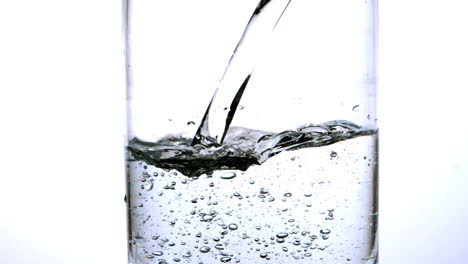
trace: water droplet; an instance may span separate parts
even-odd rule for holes
[[[174,242],[170,242],[168,245],[172,247],[173,246],[175,246],[175,243]]]
[[[252,180],[248,183],[253,184],[255,184],[255,182],[256,181]]]
[[[268,255],[267,253],[261,253],[260,256],[261,258],[265,258],[269,256]]]
[[[161,251],[156,251],[152,253],[154,256],[163,256],[164,253]]]
[[[330,157],[335,158],[333,157],[337,157],[337,152],[333,151],[330,153]]]
[[[292,195],[292,194],[288,192],[289,193],[285,193],[284,196],[287,197],[291,197]]]
[[[209,182],[209,187],[214,187],[215,186],[213,182],[211,182],[210,184]]]
[[[330,234],[331,232],[331,230],[329,229],[321,229],[320,232],[322,234]]]
[[[153,172],[153,176],[156,177],[158,176],[158,173],[157,172]]]
[[[182,261],[178,258],[174,258],[173,261],[175,262],[179,262]]]
[[[283,238],[278,238],[275,240],[279,243],[284,243],[285,241],[285,239]]]
[[[312,195],[312,193],[305,193],[304,196],[307,197],[311,197]]]
[[[156,236],[152,236],[153,241],[154,240],[157,240],[159,237],[159,235],[154,235]]]
[[[236,177],[237,176],[235,172],[226,172],[228,173],[224,173],[221,177],[221,179],[232,179]]]
[[[274,197],[270,197],[268,200],[268,202],[272,202],[276,200],[275,199]]]
[[[359,105],[355,105],[354,107],[353,105],[352,111],[354,112],[358,112],[359,110]]]
[[[224,235],[228,234],[228,230],[225,230],[220,233],[220,234],[224,236]]]
[[[288,251],[287,247],[283,247],[282,249],[284,252],[288,252]]]
[[[147,255],[146,258],[151,259],[153,259],[155,257],[151,255]]]
[[[304,256],[306,257],[310,257],[313,255],[310,253],[305,253]]]
[[[199,238],[202,236],[202,233],[200,232],[195,235],[198,239]]]
[[[328,240],[329,236],[324,234],[322,236],[323,241],[324,240]]]
[[[189,121],[188,120],[187,125],[195,125],[195,122],[193,121]]]
[[[237,224],[231,223],[233,224],[231,224],[227,227],[231,230],[237,230],[238,228]]]
[[[206,246],[204,246],[200,248],[200,252],[202,253],[206,253],[210,251],[210,248]]]
[[[220,257],[220,261],[223,263],[226,263],[231,261],[231,257],[223,257],[221,259]]]

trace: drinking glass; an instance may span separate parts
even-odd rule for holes
[[[376,106],[376,56],[377,0],[350,0],[123,0],[127,86],[126,197],[128,232],[128,264],[153,263],[323,263],[378,263],[377,227],[378,219],[378,132]]]

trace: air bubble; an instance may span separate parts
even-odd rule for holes
[[[228,173],[224,173],[221,177],[221,179],[232,179],[236,177],[237,176],[235,172],[226,172]]]
[[[280,232],[282,233],[278,233],[276,236],[276,237],[281,238],[286,238],[288,235],[288,233],[284,232]]]
[[[144,189],[147,191],[151,191],[152,190],[154,185],[153,186],[153,182],[150,181],[144,185]]]
[[[210,248],[206,246],[204,246],[200,248],[200,252],[203,253],[208,253],[210,250]]]
[[[226,263],[231,261],[231,257],[223,257],[221,259],[220,257],[220,261],[223,263]]]
[[[215,248],[219,250],[224,250],[225,249],[223,245],[221,244],[217,244],[216,243]]]

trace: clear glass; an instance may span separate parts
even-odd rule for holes
[[[124,20],[127,72],[127,190],[129,263],[284,263],[378,263],[377,231],[378,209],[378,132],[376,109],[376,50],[377,0],[336,0],[330,1],[308,0],[186,0],[172,1],[150,0],[124,0]]]

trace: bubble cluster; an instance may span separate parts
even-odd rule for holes
[[[129,249],[140,263],[150,264],[179,263],[213,264],[218,263],[290,263],[309,264],[346,263],[357,264],[362,258],[372,256],[370,241],[368,234],[373,234],[377,218],[377,209],[365,207],[369,204],[359,202],[370,196],[364,191],[370,185],[357,183],[371,182],[355,169],[350,169],[354,163],[359,163],[358,169],[372,175],[372,169],[366,165],[373,156],[369,152],[347,155],[352,146],[341,147],[334,145],[311,154],[317,161],[300,152],[289,155],[283,153],[263,164],[244,171],[228,168],[195,177],[188,176],[174,169],[160,168],[140,162],[130,163],[129,192],[126,199],[129,210],[131,237],[129,241]]]

